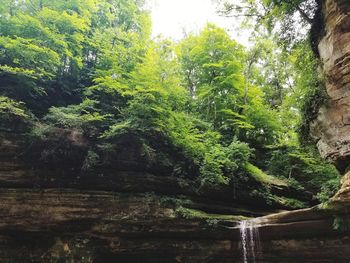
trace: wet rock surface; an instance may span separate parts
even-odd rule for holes
[[[336,195],[326,204],[306,209],[269,215],[253,220],[258,228],[260,234],[262,253],[258,255],[260,262],[349,262],[350,250],[350,173],[343,177],[342,187]]]

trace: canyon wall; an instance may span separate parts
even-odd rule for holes
[[[318,149],[324,158],[335,162],[341,170],[345,170],[349,164],[350,148],[350,3],[346,0],[326,0],[323,4],[323,13],[324,25],[320,26],[323,32],[319,32],[320,37],[318,48],[324,74],[326,91],[329,97],[326,104],[321,107],[317,119],[310,125],[312,137],[317,141]]]
[[[53,144],[56,154],[61,154],[59,158],[48,158],[47,149],[38,154],[29,135],[16,131],[0,131],[0,262],[82,262],[155,263],[182,262],[186,263],[229,262],[241,260],[242,256],[239,231],[236,227],[237,223],[245,218],[261,216],[289,208],[280,204],[268,204],[253,196],[249,197],[246,186],[240,186],[238,190],[226,185],[216,189],[199,190],[192,186],[194,179],[178,178],[164,174],[156,175],[141,170],[143,164],[136,139],[127,142],[112,163],[115,167],[100,168],[90,172],[81,172],[76,164],[85,145],[76,136],[66,135],[70,141],[68,153],[58,146],[57,141]],[[271,191],[287,196],[300,198],[307,201],[309,197],[281,185],[271,185]]]

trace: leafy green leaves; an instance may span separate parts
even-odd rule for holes
[[[60,61],[59,55],[54,51],[48,48],[43,47],[38,45],[34,41],[18,37],[14,39],[7,37],[0,37],[0,48],[2,55],[0,59],[4,65],[2,69],[3,74],[7,73],[24,75],[30,78],[47,78],[52,79],[57,72]]]
[[[261,38],[253,48],[247,50],[231,38],[226,31],[210,23],[197,35],[191,34],[179,43],[159,38],[150,40],[150,17],[140,0],[91,0],[53,1],[45,0],[5,1],[0,10],[0,114],[2,119],[28,119],[33,111],[42,124],[36,126],[43,135],[46,129],[65,131],[74,130],[89,138],[101,156],[111,154],[117,141],[124,136],[138,140],[146,161],[157,162],[158,156],[166,165],[166,171],[174,175],[196,178],[199,187],[214,187],[247,179],[247,174],[264,176],[264,171],[250,164],[276,168],[271,174],[278,175],[280,166],[293,167],[296,161],[302,171],[309,176],[313,173],[320,175],[322,184],[329,179],[336,179],[333,172],[330,177],[325,176],[327,169],[320,161],[308,162],[302,150],[294,151],[290,149],[285,154],[289,158],[286,162],[276,153],[269,164],[268,156],[256,157],[257,165],[251,152],[259,154],[269,148],[281,144],[298,147],[295,130],[299,119],[299,108],[308,107],[297,100],[313,96],[315,90],[308,88],[318,82],[311,76],[315,67],[301,46],[288,55],[269,38]],[[250,7],[259,2],[259,7],[247,11],[250,15],[264,7],[271,7],[268,13],[292,14],[301,1],[292,1],[292,5],[272,0],[261,1],[247,0]],[[90,149],[89,161],[84,167],[97,162],[98,156]],[[325,195],[332,190],[336,180],[329,180],[329,186],[322,190]],[[319,184],[308,177],[302,183],[313,186]],[[178,163],[172,163],[167,156],[168,152],[177,157]],[[298,74],[304,67],[309,68],[302,74]]]
[[[7,118],[8,119],[15,117],[20,118],[26,119],[30,117],[29,116],[26,112],[23,106],[23,103],[17,102],[7,97],[1,96],[0,97],[0,115],[1,119]]]

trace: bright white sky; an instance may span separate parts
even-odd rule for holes
[[[161,35],[165,37],[169,37],[175,40],[179,40],[184,37],[184,32],[199,32],[209,21],[219,26],[226,29],[231,36],[236,40],[245,45],[247,45],[249,36],[247,31],[238,32],[235,27],[239,25],[239,22],[235,21],[235,18],[224,18],[216,14],[216,4],[211,0],[149,0],[149,3],[152,15],[153,27],[153,36]]]

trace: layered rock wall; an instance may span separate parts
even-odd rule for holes
[[[127,263],[204,263],[208,262],[223,263],[241,260],[239,232],[235,225],[245,217],[259,216],[274,212],[267,207],[259,208],[259,203],[244,204],[234,199],[230,187],[204,192],[197,192],[191,185],[191,180],[187,180],[165,175],[157,176],[149,173],[132,170],[128,162],[126,166],[120,161],[119,169],[100,170],[89,173],[81,173],[71,164],[74,160],[61,159],[50,166],[40,160],[35,160],[37,154],[31,151],[25,134],[0,131],[0,262],[10,263],[17,262],[79,262],[86,263],[97,262],[106,263],[110,262]],[[137,156],[130,153],[133,146],[129,144],[129,152],[126,159],[134,159],[137,166]],[[30,163],[23,157],[24,153],[35,156]],[[293,197],[293,192],[285,192]]]
[[[323,4],[324,30],[318,46],[324,74],[325,74],[325,82],[327,93],[329,97],[327,104],[321,107],[317,119],[310,125],[312,136],[316,139],[318,148],[322,156],[337,163],[340,169],[344,169],[349,165],[348,161],[350,154],[350,2],[347,0],[325,0]]]

